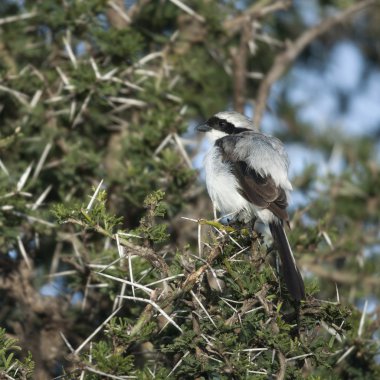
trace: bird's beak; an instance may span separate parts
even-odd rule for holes
[[[206,123],[202,124],[201,124],[196,127],[196,130],[200,132],[207,132],[211,130],[211,127]]]

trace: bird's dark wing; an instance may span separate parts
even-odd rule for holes
[[[245,161],[236,160],[232,150],[225,144],[229,142],[225,137],[216,141],[216,144],[220,150],[224,161],[228,163],[237,179],[240,186],[240,192],[243,197],[256,206],[269,209],[276,216],[281,220],[287,222],[289,219],[286,209],[288,205],[286,193],[284,189],[276,185],[273,179],[270,175],[264,176],[248,166]]]

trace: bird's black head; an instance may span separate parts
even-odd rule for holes
[[[222,137],[226,135],[237,134],[245,131],[249,131],[253,129],[252,121],[245,116],[239,113],[231,111],[227,111],[225,112],[220,112],[213,116],[204,123],[198,126],[196,130],[203,132],[211,132],[217,137]]]
[[[212,130],[213,129],[221,132],[227,134],[232,134],[235,128],[233,124],[229,122],[225,119],[217,117],[218,116],[214,116],[209,119],[203,124],[197,127],[197,130],[203,132],[208,132]]]

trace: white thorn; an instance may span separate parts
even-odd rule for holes
[[[98,186],[95,191],[90,201],[87,206],[86,211],[92,210],[91,209],[96,198],[101,188],[102,182],[103,184],[103,178],[98,185]]]
[[[353,351],[355,347],[353,346],[352,346],[337,360],[336,364],[338,364],[342,361]]]
[[[131,255],[132,254],[128,253],[128,263],[130,279],[131,283],[134,284],[133,268],[132,265]],[[135,298],[135,289],[133,285],[132,286],[132,293]]]
[[[32,267],[28,256],[26,252],[25,248],[21,239],[19,235],[17,238],[17,240],[20,252],[24,259],[29,270],[33,268]]]
[[[206,309],[198,298],[192,290],[190,292],[191,294],[194,298],[201,308],[205,313],[208,318],[214,326],[215,327],[217,327],[215,323]]]
[[[52,185],[49,185],[45,190],[39,197],[31,207],[31,210],[36,210],[42,203],[45,199],[48,194],[52,188]]]
[[[201,22],[205,22],[205,21],[204,17],[198,14],[192,9],[190,7],[183,3],[179,0],[170,0],[172,3],[181,9],[185,12],[197,19],[197,20]]]
[[[185,358],[189,355],[190,351],[187,351],[183,356],[175,365],[168,375],[167,376],[166,378],[169,378],[172,374],[179,366],[182,362],[184,358]]]
[[[0,167],[7,176],[9,176],[9,172],[4,164],[0,158]]]
[[[75,69],[77,69],[78,66],[77,61],[70,44],[69,43],[68,39],[65,37],[63,37],[63,42],[65,46],[66,50],[67,53]]]
[[[151,305],[162,315],[175,327],[182,333],[183,331],[179,325],[161,308],[158,304],[151,300],[138,297],[124,296],[121,298],[148,303]]]
[[[29,176],[32,169],[33,164],[31,163],[24,172],[20,178],[17,184],[16,188],[17,192],[20,192],[24,186]]]
[[[368,305],[368,300],[365,300],[364,306],[358,330],[358,337],[361,337],[363,332],[365,319]]]
[[[36,179],[41,171],[52,146],[52,143],[47,143],[44,149],[38,162],[32,178],[35,179]]]
[[[107,324],[117,313],[122,308],[120,307],[116,310],[100,324],[88,338],[83,342],[82,343],[74,352],[75,355],[79,354],[79,353],[91,340],[98,332],[102,330],[103,326]]]
[[[130,281],[126,280],[110,275],[100,272],[96,272],[97,274],[113,280],[124,283],[128,285],[133,286],[144,291],[149,294],[150,294],[154,291],[153,290],[145,286],[138,283],[133,283]]]

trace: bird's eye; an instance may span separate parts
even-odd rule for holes
[[[227,126],[227,122],[224,120],[220,120],[219,123],[219,127],[224,128],[228,127]]]

